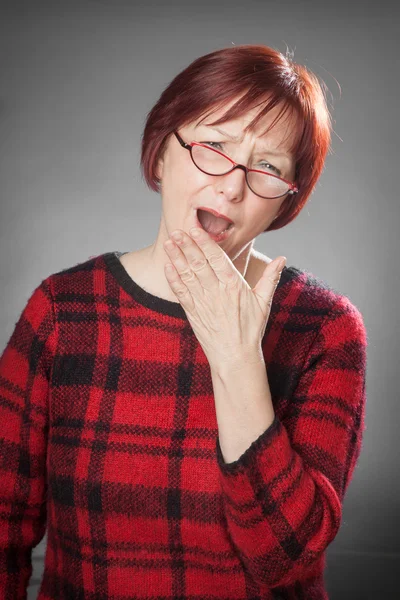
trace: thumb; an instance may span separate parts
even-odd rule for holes
[[[256,286],[252,290],[257,297],[260,303],[266,310],[271,308],[273,297],[274,294],[280,279],[281,273],[286,263],[287,258],[283,256],[279,256],[269,263],[266,267]]]

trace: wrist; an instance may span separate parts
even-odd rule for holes
[[[246,352],[241,352],[223,363],[216,365],[210,365],[211,373],[220,377],[229,377],[236,373],[240,374],[251,369],[266,369],[265,361],[262,349]]]

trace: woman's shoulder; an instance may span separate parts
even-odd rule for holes
[[[83,259],[77,263],[65,266],[49,274],[43,281],[53,290],[55,294],[59,293],[68,292],[86,293],[87,290],[93,289],[94,281],[96,281],[95,273],[107,270],[107,262],[111,257],[115,255],[115,252],[107,252],[97,255],[93,255]]]
[[[284,306],[293,314],[301,315],[303,319],[320,317],[323,319],[329,315],[333,316],[345,313],[357,321],[363,320],[361,311],[355,302],[345,293],[337,288],[325,278],[299,266],[287,264],[282,272],[278,287],[275,294],[279,304]],[[259,252],[254,252],[254,258],[260,277],[266,267],[273,259]]]
[[[60,277],[66,277],[78,273],[89,272],[97,268],[103,268],[106,263],[108,257],[118,255],[118,251],[110,251],[99,254],[90,256],[81,260],[77,263],[70,264],[66,266],[62,267],[58,270],[53,272],[48,276],[53,278]]]

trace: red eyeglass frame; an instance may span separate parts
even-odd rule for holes
[[[189,151],[191,156],[192,161],[196,167],[201,171],[212,176],[218,176],[228,174],[236,168],[240,168],[245,172],[246,182],[248,186],[254,194],[265,199],[276,199],[289,194],[293,195],[297,194],[299,190],[296,183],[293,183],[277,175],[270,173],[268,175],[283,181],[289,186],[289,190],[286,192],[277,196],[270,198],[260,195],[253,191],[248,182],[247,177],[248,172],[254,172],[261,173],[265,175],[265,171],[251,169],[243,165],[236,162],[228,156],[216,149],[194,141],[190,144],[186,143],[176,131],[173,132],[181,146]],[[224,173],[217,175],[207,173],[198,167],[193,158],[192,153],[192,149],[195,145],[209,149],[219,154],[230,161],[233,164],[232,169]]]

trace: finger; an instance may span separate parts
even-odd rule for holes
[[[172,263],[168,263],[164,265],[165,275],[170,287],[178,299],[183,308],[188,311],[193,310],[194,306],[194,302],[190,292],[187,287],[182,281],[180,277],[178,272],[175,267]]]
[[[219,245],[211,238],[207,232],[199,228],[192,228],[190,233],[206,258],[214,274],[218,280],[227,285],[230,285],[236,283],[238,279],[238,275],[237,271],[227,255]]]
[[[281,273],[286,262],[286,257],[282,256],[278,257],[268,264],[254,289],[252,290],[265,310],[270,310],[273,302],[273,297],[281,277]]]
[[[172,236],[179,246],[181,253],[185,256],[186,264],[182,264],[182,271],[177,267],[180,275],[182,279],[191,291],[197,292],[200,285],[203,294],[203,290],[212,290],[219,281],[212,267],[208,261],[202,249],[194,239],[183,231],[178,230],[182,237],[181,242],[177,241],[173,232]]]
[[[178,277],[179,277],[179,282],[175,276],[173,292],[179,292],[179,299],[180,301],[185,298],[185,294],[196,294],[198,298],[203,296],[204,291],[200,282],[191,268],[183,251],[183,248],[177,247],[181,242],[175,238],[175,234],[171,234],[173,239],[166,240],[164,243],[164,248],[170,259]],[[203,261],[206,260],[203,254]],[[181,235],[183,232],[179,230]]]

